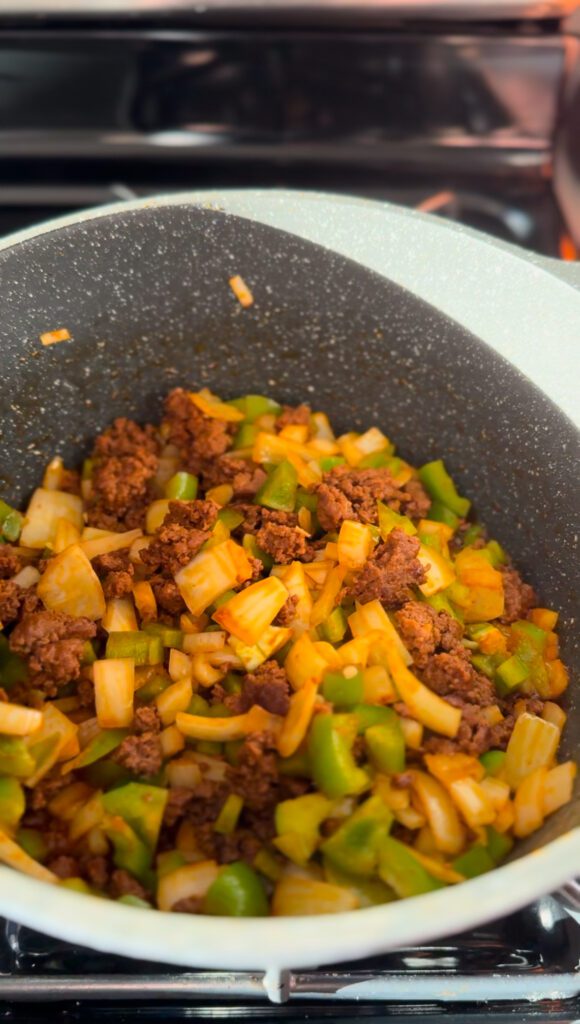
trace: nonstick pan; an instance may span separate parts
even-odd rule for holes
[[[580,743],[578,608],[578,556],[580,492],[577,397],[580,300],[574,276],[477,235],[381,204],[288,193],[196,194],[125,204],[67,218],[9,238],[0,247],[1,493],[12,502],[25,502],[48,460],[58,452],[71,465],[87,454],[93,437],[119,414],[152,421],[159,419],[162,397],[173,385],[208,386],[224,396],[264,390],[286,403],[307,400],[330,412],[338,430],[380,424],[396,441],[403,456],[418,463],[442,455],[463,492],[470,494],[480,516],[542,595],[543,604],[561,609],[563,656],[573,674],[563,755],[577,756]],[[556,813],[541,831],[520,845],[512,862],[487,875],[451,889],[343,915],[305,919],[230,920],[146,911],[55,888],[0,868],[0,913],[38,929],[101,950],[170,963],[233,969],[267,969],[271,987],[280,969],[357,958],[460,930],[504,914],[568,883],[569,906],[578,891],[573,881],[580,872],[580,798]],[[239,273],[253,289],[255,305],[242,310],[226,283]],[[38,335],[61,326],[69,329],[72,341],[43,349]]]

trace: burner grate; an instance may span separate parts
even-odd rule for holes
[[[134,961],[73,946],[6,921],[0,951],[0,1004],[11,1003],[11,1020],[26,1005],[29,1020],[47,1019],[47,1006],[66,1015],[61,1019],[75,1020],[71,1001],[82,1000],[84,1019],[88,1008],[102,1020],[121,1003],[127,1020],[211,1016],[226,1019],[236,1009],[236,1019],[249,1015],[265,1019],[328,1019],[327,1008],[332,1007],[332,1018],[349,1020],[349,1004],[357,1002],[357,1016],[406,1016],[413,1012],[423,1021],[464,1017],[469,1005],[482,1002],[490,1019],[576,1021],[580,1018],[580,927],[549,897],[519,913],[475,931],[414,948],[403,949],[364,961],[311,970],[286,971],[272,980],[258,972],[235,972],[177,969],[171,966]],[[260,1007],[269,998],[287,1005]],[[470,1008],[469,1020],[479,1015]]]

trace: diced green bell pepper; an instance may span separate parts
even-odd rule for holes
[[[117,902],[128,906],[146,909],[151,909],[151,904],[139,897],[131,893],[127,893],[117,898]]]
[[[224,744],[224,755],[229,764],[234,766],[238,764],[240,751],[244,745],[244,740],[236,740],[234,741],[229,741]]]
[[[259,917],[268,915],[269,909],[264,887],[257,873],[243,861],[237,861],[222,868],[217,878],[210,887],[205,897],[203,907],[204,913],[216,916],[249,917]]]
[[[117,659],[130,658],[134,659],[136,666],[159,664],[163,661],[163,644],[159,636],[154,636],[143,631],[126,631],[116,632],[109,633],[106,645],[105,658],[113,658]]]
[[[441,522],[455,530],[459,526],[460,519],[454,512],[439,501],[433,501],[430,507],[428,515],[429,519],[433,521]]]
[[[380,705],[368,704],[362,703],[355,705],[352,709],[352,713],[356,720],[357,724],[357,731],[359,735],[364,734],[367,729],[377,725],[388,724],[392,721],[392,717],[395,712],[390,708]]]
[[[61,879],[59,885],[64,888],[87,895],[95,895],[94,891],[86,881],[80,877],[71,877],[69,878]]]
[[[307,778],[311,776],[311,765],[309,753],[307,748],[301,747],[296,753],[286,758],[279,758],[278,765],[280,774],[292,777],[302,777]]]
[[[259,547],[255,537],[250,533],[244,535],[242,542],[243,548],[250,556],[255,558],[262,562],[263,567],[265,571],[269,571],[272,567],[274,563],[273,558]]]
[[[380,772],[391,774],[404,771],[405,765],[405,742],[398,715],[391,709],[386,709],[391,711],[391,720],[371,727],[365,731],[365,741],[373,764]]]
[[[319,714],[315,717],[310,729],[309,750],[313,779],[320,790],[331,799],[337,799],[343,796],[361,793],[369,786],[369,778],[367,773],[358,767],[352,755],[349,742],[340,727],[339,716]]]
[[[162,623],[152,622],[143,626],[143,631],[148,634],[159,637],[164,648],[173,648],[181,650],[183,643],[183,631],[168,626]]]
[[[439,593],[425,597],[422,599],[437,611],[444,611],[458,621],[463,621],[457,609],[445,595],[444,593]]]
[[[275,822],[277,834],[274,845],[291,860],[304,867],[316,849],[319,842],[319,826],[329,814],[333,803],[322,795],[315,793],[284,801],[277,805],[275,813]]]
[[[196,743],[195,749],[196,749],[198,753],[213,757],[217,757],[221,756],[223,750],[223,746],[221,743],[214,741],[201,740]]]
[[[549,697],[549,683],[548,674],[543,654],[547,640],[547,633],[527,620],[518,620],[511,625],[510,631],[515,642],[514,654],[528,670],[528,678],[523,680],[524,688],[529,687],[543,697]]]
[[[497,540],[490,540],[482,551],[489,555],[490,561],[493,567],[497,567],[506,564],[507,560],[507,554]]]
[[[15,685],[28,679],[28,668],[25,660],[15,653],[10,650],[8,638],[0,634],[0,686],[9,692]]]
[[[187,863],[187,859],[178,849],[162,852],[156,857],[156,870],[158,878],[161,878]]]
[[[87,745],[75,759],[74,770],[84,768],[105,757],[118,747],[124,739],[129,733],[129,729],[105,729],[96,735]]]
[[[392,889],[379,879],[366,877],[360,875],[356,876],[341,870],[328,858],[324,858],[323,863],[326,880],[331,884],[337,885],[354,891],[358,899],[361,908],[383,904],[394,901],[395,896]]]
[[[483,535],[483,527],[479,524],[471,524],[463,534],[463,547],[465,548],[470,546]]]
[[[6,777],[0,777],[0,825],[4,826],[11,830],[15,828],[25,811],[26,802],[22,784],[14,777]]]
[[[383,540],[393,529],[397,528],[402,530],[409,535],[415,535],[417,531],[411,520],[406,516],[397,513],[381,501],[377,501],[379,530]]]
[[[159,674],[155,674],[141,687],[136,692],[136,696],[138,700],[144,703],[149,703],[162,692],[171,684],[171,679],[167,676]]]
[[[261,395],[246,395],[228,402],[227,404],[232,406],[242,412],[245,420],[249,423],[253,423],[257,418],[267,414],[279,415],[281,411],[281,406],[272,399]]]
[[[342,456],[326,456],[318,459],[321,470],[325,473],[330,471],[338,466],[346,464],[346,459]]]
[[[426,464],[419,469],[419,477],[432,499],[438,501],[463,519],[467,516],[471,504],[469,500],[459,495],[452,479],[447,472],[443,461],[439,459]]]
[[[494,777],[500,772],[505,760],[505,751],[499,750],[491,749],[480,756],[479,760],[485,770],[487,775]]]
[[[82,770],[82,779],[94,788],[106,790],[127,783],[131,778],[131,773],[121,765],[117,764],[112,760],[108,759],[101,759]]]
[[[129,824],[121,817],[117,815],[111,815],[105,819],[103,829],[113,846],[113,860],[116,866],[127,870],[148,888],[153,886],[155,876],[151,869],[152,857],[152,851]],[[105,798],[113,794],[106,794]]]
[[[321,846],[322,853],[341,870],[355,875],[370,876],[376,873],[380,850],[392,824],[393,816],[380,797],[372,796],[363,803]]]
[[[219,522],[221,522],[228,530],[232,531],[242,524],[244,520],[243,514],[232,507],[225,506],[220,509],[217,517]]]
[[[33,754],[23,739],[19,737],[0,735],[0,773],[18,778],[26,778],[34,772],[36,765]]]
[[[452,868],[468,879],[477,877],[491,870],[495,867],[495,863],[488,851],[483,845],[474,845],[467,851],[455,859],[452,863]]]
[[[405,898],[415,896],[442,888],[445,884],[432,876],[403,843],[387,835],[383,841],[379,856],[379,874],[383,881],[393,889],[400,898]]]
[[[233,444],[233,449],[238,450],[253,447],[258,431],[257,427],[253,424],[249,423],[242,423],[234,437]]]
[[[23,827],[16,831],[15,840],[20,847],[30,856],[41,863],[44,861],[48,854],[48,848],[45,838],[39,830],[31,828]]]
[[[371,453],[366,455],[362,459],[357,465],[357,469],[374,468],[372,469],[391,468],[392,458],[394,448],[391,444],[388,449],[378,452]]]
[[[327,672],[324,677],[322,685],[322,694],[325,700],[339,707],[350,707],[362,702],[364,695],[364,684],[362,674],[358,672],[351,676],[347,677],[340,672]]]
[[[512,836],[506,833],[499,833],[493,826],[488,826],[486,830],[487,834],[487,850],[494,864],[500,863],[511,851],[514,845],[514,840]]]
[[[329,642],[335,644],[341,643],[347,631],[347,619],[342,607],[337,606],[331,613],[321,626],[321,632],[324,639]]]
[[[198,491],[198,478],[192,474],[182,471],[178,471],[169,480],[165,486],[165,494],[166,498],[173,500],[191,501],[196,499]]]
[[[160,787],[136,782],[130,782],[123,786],[104,794],[102,799],[105,811],[111,815],[118,815],[126,821],[149,849],[153,850],[157,843],[169,791]]]
[[[244,800],[237,794],[231,792],[226,799],[214,824],[214,831],[220,834],[225,835],[233,833],[237,825],[243,806]]]
[[[303,488],[299,487],[296,493],[296,511],[303,507],[308,509],[313,515],[316,515],[318,504],[318,496],[308,491]]]
[[[501,658],[496,655],[473,654],[471,659],[474,667],[479,671],[491,679],[495,679],[495,674],[499,664],[501,664]]]
[[[502,662],[496,669],[496,682],[501,693],[508,693],[519,686],[523,682],[528,679],[530,674],[529,669],[517,655],[513,655]]]
[[[210,707],[209,703],[198,693],[194,693],[186,712],[193,715],[200,715],[204,716],[209,714]]]
[[[271,472],[255,497],[255,503],[271,509],[290,512],[295,509],[298,479],[295,467],[289,461],[283,460]]]
[[[3,538],[9,542],[13,542],[17,540],[21,531],[23,520],[22,514],[0,499],[0,532]]]

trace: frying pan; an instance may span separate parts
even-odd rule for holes
[[[403,456],[416,463],[441,456],[490,529],[550,606],[561,610],[563,657],[577,679],[580,649],[574,625],[580,576],[577,557],[580,498],[577,392],[580,293],[570,272],[468,231],[386,205],[327,196],[252,192],[188,195],[119,205],[63,219],[11,237],[0,246],[1,493],[14,503],[25,500],[54,453],[74,465],[88,453],[92,438],[118,414],[151,421],[159,419],[162,397],[173,385],[206,386],[225,396],[264,391],[287,403],[306,400],[329,412],[338,431],[378,424],[395,439]],[[236,920],[165,914],[128,907],[46,885],[0,868],[0,913],[55,936],[119,954],[191,966],[266,970],[271,993],[282,968],[311,966],[365,956],[461,930],[505,914],[567,883],[567,906],[579,908],[580,796],[552,816],[542,830],[520,845],[512,861],[492,873],[450,889],[342,915],[311,918]],[[579,753],[580,708],[572,685],[563,756]],[[245,311],[235,302],[226,281],[239,273],[255,293],[255,305]],[[67,326],[74,340],[48,348],[39,345],[41,332]]]

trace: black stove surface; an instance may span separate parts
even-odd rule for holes
[[[492,1021],[576,1021],[580,1019],[580,928],[549,896],[521,912],[468,933],[358,962],[284,973],[280,1005],[271,1004],[260,972],[233,972],[187,969],[126,959],[73,946],[5,921],[0,952],[0,1018],[35,1021],[178,1020],[193,1018],[323,1021],[333,1019],[345,1021],[367,1017],[378,1021],[400,1016],[423,1021],[474,1020],[486,1017]]]

